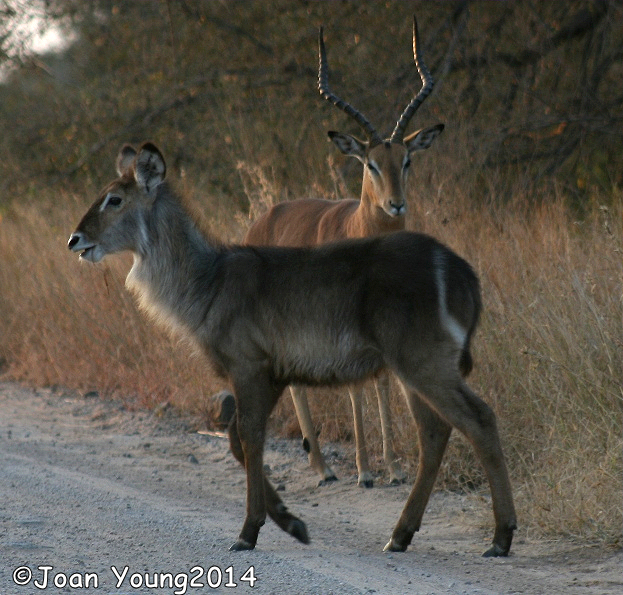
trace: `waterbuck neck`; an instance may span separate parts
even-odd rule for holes
[[[143,214],[143,219],[139,222],[141,242],[134,254],[134,263],[126,279],[126,286],[136,294],[140,305],[153,316],[172,327],[183,327],[194,331],[205,317],[207,305],[212,301],[209,297],[215,272],[219,248],[206,237],[183,206],[171,195],[167,185],[163,182],[151,209]]]

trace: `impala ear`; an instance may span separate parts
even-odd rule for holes
[[[135,160],[135,178],[140,187],[150,196],[157,186],[164,181],[166,173],[166,165],[163,157],[159,150],[154,144],[147,142],[141,146]]]
[[[119,176],[122,177],[127,173],[132,165],[133,165],[136,154],[136,150],[129,144],[125,144],[121,149],[117,157],[116,164],[116,169]]]
[[[364,142],[350,135],[329,130],[328,135],[331,140],[339,149],[343,154],[355,157],[363,162],[367,148],[367,143]]]
[[[422,129],[415,132],[404,139],[405,146],[406,146],[409,153],[424,150],[429,148],[434,140],[439,136],[444,129],[444,124],[439,124],[434,126]]]

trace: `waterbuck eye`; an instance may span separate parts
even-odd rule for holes
[[[99,212],[103,212],[110,207],[116,208],[120,207],[123,201],[121,196],[112,194],[108,194],[104,199],[99,208]]]

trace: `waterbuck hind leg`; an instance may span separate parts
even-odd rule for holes
[[[238,386],[235,391],[236,401],[236,415],[232,420],[229,427],[230,448],[235,457],[245,468],[247,476],[247,515],[238,539],[229,549],[233,551],[249,550],[255,547],[261,526],[265,523],[265,519],[267,512],[278,526],[303,543],[310,543],[305,524],[289,512],[266,477],[263,468],[263,452],[266,422],[283,389],[272,388],[270,382],[262,383],[255,378],[253,383],[245,383],[243,387]],[[252,387],[249,392],[245,387]]]
[[[383,551],[405,551],[410,543],[415,532],[418,531],[438,473],[451,431],[452,427],[442,419],[414,392],[409,392],[404,388],[411,412],[417,424],[419,448],[419,462],[416,480],[402,514],[389,542],[385,547]]]
[[[308,454],[308,459],[311,467],[320,477],[320,486],[326,482],[336,481],[337,477],[333,471],[326,462],[321,452],[310,412],[305,388],[300,386],[294,386],[290,385],[290,390],[298,420],[302,431],[304,448]]]
[[[465,427],[456,426],[468,437],[483,465],[490,485],[495,523],[495,530],[492,546],[482,555],[488,557],[507,556],[510,550],[514,531],[517,527],[516,516],[512,494],[512,489],[497,428],[496,416],[491,408],[475,394],[463,381],[459,390],[468,408],[474,413],[472,418],[464,418]]]
[[[514,530],[516,529],[516,517],[510,482],[498,433],[495,415],[492,409],[469,388],[459,374],[448,374],[449,365],[444,357],[436,362],[429,362],[427,369],[401,378],[410,390],[415,390],[445,423],[455,427],[466,436],[474,448],[484,468],[490,485],[495,523],[495,531],[492,546],[485,552],[484,556],[506,556],[510,549]],[[422,503],[417,491],[420,487],[417,481],[386,549],[406,549],[414,530],[418,527],[417,523],[420,512],[418,508]],[[409,400],[415,414],[422,417],[424,409],[417,406],[417,401],[412,395]],[[435,461],[427,464],[430,469],[439,464]],[[423,421],[417,425],[425,431]],[[441,448],[438,444],[437,452],[443,454]],[[429,414],[428,423],[432,423],[432,418]],[[442,426],[438,422],[437,429]]]

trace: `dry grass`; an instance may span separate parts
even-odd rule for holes
[[[620,205],[606,208],[595,201],[580,219],[573,216],[561,197],[554,195],[527,210],[523,196],[501,208],[477,209],[467,196],[456,193],[451,203],[434,198],[414,197],[410,226],[436,235],[472,262],[481,276],[486,311],[474,345],[476,367],[470,382],[496,408],[514,482],[522,528],[529,534],[570,535],[611,544],[621,543],[621,479],[623,475],[622,369],[623,271],[622,262],[623,212]],[[68,192],[46,200],[39,198],[38,206],[13,206],[0,222],[0,251],[5,258],[0,272],[1,356],[8,362],[8,376],[38,385],[62,384],[124,398],[130,404],[151,405],[164,401],[201,413],[207,396],[223,386],[188,348],[154,328],[136,309],[122,282],[130,263],[127,257],[112,258],[98,267],[80,263],[65,247],[67,235],[84,210],[84,202]],[[488,490],[471,450],[461,437],[453,438],[443,467],[440,482],[449,489],[474,488],[479,496]],[[351,438],[352,426],[348,397],[325,399],[320,391],[311,404],[324,440]],[[413,425],[398,393],[393,402],[399,451],[413,472]],[[259,204],[284,197],[262,172],[246,167],[247,187],[254,201]],[[374,395],[369,391],[366,410],[370,446],[380,466],[380,435]],[[296,434],[296,422],[290,398],[284,398],[276,413],[276,428],[285,433]],[[245,227],[244,216],[221,217],[219,235],[239,238]]]

